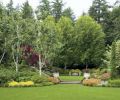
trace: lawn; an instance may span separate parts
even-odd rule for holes
[[[97,87],[88,87],[80,86],[79,84],[73,85],[68,84],[66,85],[57,85],[41,87],[36,87],[20,88],[0,88],[0,100],[119,100],[120,98],[120,88],[113,88]]]
[[[60,76],[60,80],[67,81],[78,81],[83,79],[83,77],[81,76]]]

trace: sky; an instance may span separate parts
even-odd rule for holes
[[[83,12],[87,12],[91,5],[92,5],[92,1],[94,0],[63,0],[64,5],[65,3],[65,8],[70,7],[71,7],[73,11],[75,16],[77,17],[81,15]],[[34,9],[37,7],[40,1],[41,0],[28,0],[30,4],[33,8]],[[17,4],[21,5],[27,0],[13,0],[14,4],[14,6],[19,5]],[[106,0],[108,3],[109,4],[111,5],[114,4],[116,0]],[[1,2],[5,5],[11,0],[0,0],[0,2]],[[48,1],[53,1],[51,0],[50,0]]]

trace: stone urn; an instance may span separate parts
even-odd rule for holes
[[[84,76],[85,79],[89,79],[90,77],[90,73],[86,73],[86,71],[83,76]]]
[[[59,72],[54,72],[53,75],[54,78],[59,78]]]

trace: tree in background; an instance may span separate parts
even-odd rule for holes
[[[75,34],[74,41],[76,46],[75,47],[75,54],[77,57],[80,63],[84,63],[82,64],[86,65],[86,70],[88,66],[90,64],[96,64],[94,65],[99,66],[102,62],[103,56],[104,58],[105,46],[105,40],[104,42],[105,35],[102,30],[101,26],[94,21],[91,17],[87,16],[83,16],[81,17],[76,21],[75,28]]]
[[[71,8],[70,7],[65,9],[64,9],[62,13],[62,17],[63,16],[70,18],[73,22],[75,19],[75,17],[73,12]]]
[[[59,20],[62,15],[63,7],[64,5],[62,0],[54,0],[52,3],[52,14],[54,17],[56,22]]]
[[[14,9],[13,4],[13,0],[9,0],[11,1],[7,4],[7,14],[10,15],[13,13]]]
[[[45,20],[43,19],[47,18],[47,16],[51,15],[51,9],[50,2],[47,0],[42,0],[37,8],[36,13],[38,21],[39,20]]]
[[[117,7],[114,7],[111,13],[112,26],[114,26],[110,28],[112,28],[113,35],[112,35],[114,40],[116,40],[120,39],[120,34],[119,36],[120,30],[119,26],[120,28],[120,6],[115,6]]]
[[[101,24],[105,24],[105,22],[108,16],[108,10],[109,6],[107,4],[106,0],[94,0],[92,5],[89,10],[89,15],[99,23]]]
[[[106,35],[106,40],[105,38],[106,42],[105,40],[106,44],[111,44],[111,41],[110,41],[112,37],[111,36],[111,28],[109,28],[111,24],[110,13],[109,8],[111,7],[107,4],[106,0],[94,0],[92,5],[89,10],[89,15],[96,21],[100,24],[102,25],[103,30]]]
[[[22,15],[23,19],[30,18],[34,18],[33,10],[31,6],[30,6],[28,1],[27,1],[23,4],[22,11]]]

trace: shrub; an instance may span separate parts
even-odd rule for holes
[[[14,80],[18,77],[16,77],[16,72],[12,70],[3,68],[1,69],[0,70],[0,85],[4,85],[5,83],[9,81]]]
[[[118,87],[120,87],[120,79],[116,79],[112,80],[109,80],[109,86]]]
[[[36,75],[37,73],[29,70],[26,70],[18,72],[18,76],[21,77],[28,77]]]
[[[83,80],[82,84],[83,82],[83,85],[90,86],[96,86],[100,84],[101,82],[101,80],[100,79],[90,78],[92,79]]]
[[[31,79],[34,83],[38,84],[46,82],[48,82],[48,78],[44,76],[35,75],[31,77]]]
[[[72,73],[78,73],[78,75],[81,75],[81,71],[78,69],[73,70],[75,69],[73,69],[69,71],[69,74],[72,75]]]
[[[69,70],[68,69],[64,70],[66,69],[62,69],[58,71],[60,72],[59,73],[62,75],[69,75]]]
[[[60,80],[58,78],[50,77],[48,78],[49,82],[53,82],[52,83],[56,84],[60,83]]]
[[[107,72],[107,73],[102,74],[100,77],[100,79],[105,81],[106,80],[110,79],[111,75],[111,74]]]
[[[20,82],[21,81],[27,81],[31,80],[31,76],[23,76],[21,77],[17,77],[19,78],[15,80],[18,81]]]
[[[9,87],[13,87],[22,86],[22,87],[27,86],[33,86],[34,84],[35,83],[31,81],[21,82],[11,81],[13,82],[9,82],[8,85]]]
[[[9,81],[8,86],[11,87],[19,86],[19,83],[15,81],[11,81],[13,82],[10,82]]]

